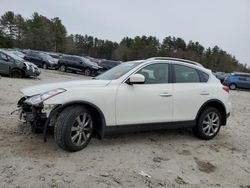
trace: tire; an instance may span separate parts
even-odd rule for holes
[[[84,70],[84,74],[87,76],[90,76],[91,74],[91,70],[87,68],[87,69]]]
[[[97,75],[97,71],[93,71],[91,74],[92,77],[95,77]]]
[[[207,108],[203,110],[198,119],[196,127],[193,128],[193,131],[195,135],[199,138],[204,140],[208,140],[214,138],[218,133],[220,129],[222,120],[221,119],[221,115],[218,109],[211,107],[207,107]]]
[[[237,88],[236,84],[230,84],[229,87],[231,90],[235,90]]]
[[[22,71],[18,70],[12,70],[10,76],[13,78],[22,78],[23,76],[23,75]]]
[[[71,106],[66,108],[60,113],[55,125],[54,136],[55,140],[58,145],[58,146],[67,151],[69,151],[73,152],[81,150],[87,146],[90,141],[93,134],[94,128],[94,121],[93,116],[91,111],[86,108],[82,106]]]
[[[62,72],[66,72],[66,66],[64,65],[60,65],[59,70]]]
[[[45,63],[43,63],[43,67],[41,68],[45,69],[48,69],[48,65]]]

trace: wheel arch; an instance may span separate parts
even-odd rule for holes
[[[96,132],[100,138],[103,138],[104,136],[106,124],[105,116],[104,115],[100,108],[96,105],[87,101],[72,101],[67,103],[66,103],[55,109],[56,113],[57,114],[61,113],[61,111],[67,107],[74,105],[81,105],[85,106],[91,110],[93,113],[94,111],[94,118],[98,119],[97,120],[97,123],[95,129]]]
[[[24,70],[20,68],[15,67],[11,69],[10,70],[10,74],[12,74],[12,72],[16,71],[21,72],[22,76],[24,76],[25,72]]]
[[[220,100],[216,99],[213,99],[206,101],[200,108],[196,116],[196,119],[194,120],[198,121],[198,119],[200,116],[203,110],[208,107],[213,107],[219,110],[221,114],[222,120],[222,125],[226,125],[227,119],[226,108],[224,104]]]

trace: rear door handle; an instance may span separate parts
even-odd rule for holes
[[[159,95],[162,97],[171,97],[172,95],[166,92],[163,93]]]
[[[205,91],[203,91],[199,94],[202,95],[209,95],[209,92]]]

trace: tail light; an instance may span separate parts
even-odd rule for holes
[[[229,87],[225,86],[223,86],[223,90],[229,93],[229,89],[230,91]]]

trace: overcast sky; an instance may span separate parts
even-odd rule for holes
[[[250,0],[90,0],[86,1],[82,0],[0,0],[0,16],[7,11],[13,11],[21,14],[27,18],[31,16],[33,12],[37,12],[49,18],[59,17],[66,27],[69,34],[88,34],[102,39],[106,39],[119,42],[125,36],[133,37],[137,35],[152,35],[157,37],[161,40],[166,36],[174,36],[183,38],[187,43],[189,40],[198,41],[205,47],[212,47],[216,45],[227,51],[233,55],[242,63],[247,63],[250,67]]]

